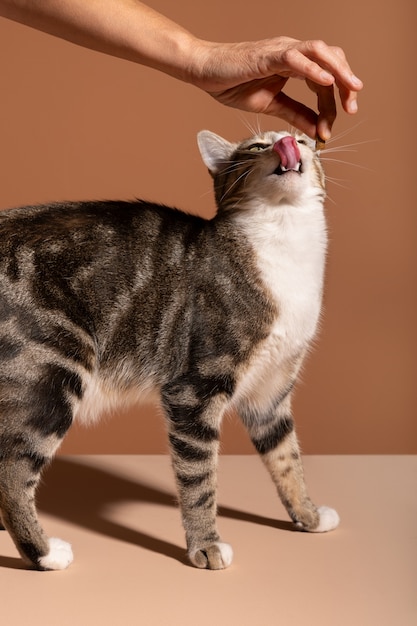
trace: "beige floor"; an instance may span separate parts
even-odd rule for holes
[[[380,457],[362,456],[330,457],[311,456],[304,459],[311,496],[320,504],[335,506],[341,515],[342,525],[334,532],[322,535],[294,532],[259,459],[254,456],[222,457],[220,465],[220,527],[223,537],[234,545],[235,559],[230,569],[218,572],[201,571],[189,566],[184,558],[184,543],[179,514],[174,504],[174,486],[168,458],[163,456],[77,456],[57,458],[46,475],[39,496],[39,509],[48,534],[72,541],[76,559],[67,571],[42,573],[24,570],[7,533],[0,533],[0,624],[59,626],[121,625],[168,626],[206,625],[365,626],[415,626],[417,622],[416,564],[417,530],[417,457],[403,456]]]

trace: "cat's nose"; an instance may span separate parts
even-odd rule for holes
[[[285,169],[296,169],[298,164],[301,159],[300,151],[297,142],[294,137],[290,136],[285,136],[274,144],[273,149],[278,155],[281,162],[281,166]]]

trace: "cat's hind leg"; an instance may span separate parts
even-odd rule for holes
[[[287,396],[263,412],[246,407],[241,412],[241,416],[247,427],[253,443],[267,468],[277,489],[280,498],[297,528],[311,532],[327,532],[337,527],[340,521],[337,512],[333,509],[324,506],[316,507],[308,496],[301,456],[290,408],[290,392]]]
[[[35,568],[41,570],[65,569],[72,561],[72,550],[69,544],[59,539],[47,537],[38,520],[35,502],[35,494],[42,470],[51,459],[72,421],[72,403],[76,391],[74,374],[70,371],[56,366],[43,367],[41,371],[44,377],[38,377],[36,383],[19,385],[16,377],[14,384],[2,385],[0,408],[0,506],[3,524],[11,536],[19,552],[25,561]]]
[[[216,525],[217,503],[216,499],[217,479],[217,464],[220,422],[227,404],[227,395],[218,392],[213,396],[205,387],[204,381],[196,381],[193,385],[178,381],[164,388],[162,398],[168,422],[170,445],[173,465],[178,489],[179,499],[189,558],[196,567],[210,569],[224,569],[232,563],[233,554],[231,546],[221,540]]]
[[[21,556],[27,563],[40,570],[65,569],[71,562],[73,557],[70,545],[58,539],[47,537],[39,523],[35,503],[35,490],[39,480],[41,468],[45,465],[48,459],[31,455],[15,459],[2,459],[0,466],[0,498],[3,522],[10,534]]]
[[[33,567],[40,570],[47,570],[64,569],[70,564],[73,558],[70,545],[63,541],[55,538],[48,538],[44,532],[38,520],[35,502],[35,492],[40,476],[41,469],[49,459],[43,456],[38,456],[33,453],[27,453],[16,457],[2,458],[0,465],[0,501],[4,526],[9,532],[19,552],[24,560]]]

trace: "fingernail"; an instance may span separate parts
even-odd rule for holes
[[[352,85],[353,85],[356,87],[361,88],[363,85],[362,81],[357,77],[354,75],[352,75],[351,80]]]
[[[349,111],[352,113],[356,113],[358,109],[358,105],[356,100],[352,100],[349,104]]]
[[[334,78],[331,74],[326,71],[322,71],[320,74],[321,79],[324,81],[333,83],[334,82]]]
[[[322,123],[318,125],[316,133],[316,139],[323,142],[324,143],[330,139],[331,137],[331,129],[329,125],[322,122]]]

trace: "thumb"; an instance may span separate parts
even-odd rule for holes
[[[267,108],[264,113],[281,118],[288,123],[314,139],[316,136],[316,128],[318,120],[318,115],[311,109],[300,102],[295,100],[288,96],[283,91],[276,95]]]

